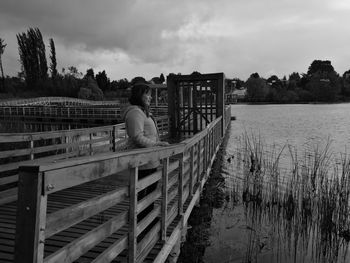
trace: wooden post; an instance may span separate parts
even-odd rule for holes
[[[192,86],[193,96],[192,96],[193,114],[193,135],[197,133],[198,133],[198,117],[201,119],[202,109],[200,107],[200,111],[201,113],[198,115],[197,112],[198,108],[197,101],[198,97],[196,84],[194,83]],[[202,128],[201,126],[200,131]],[[198,106],[201,107],[201,106],[202,105]],[[200,92],[199,94],[201,94]]]
[[[171,138],[175,138],[177,134],[177,127],[176,112],[176,111],[180,110],[176,106],[176,85],[175,81],[172,76],[168,75],[167,78],[167,82],[168,102],[168,111],[170,122],[169,129],[169,133]]]
[[[189,194],[191,198],[193,195],[193,185],[194,169],[194,146],[192,146],[190,150],[190,175],[189,190]]]
[[[92,155],[93,155],[92,142],[91,143],[92,139],[92,133],[89,133],[89,154]]]
[[[65,138],[65,142],[66,146],[65,150],[67,154],[69,151],[69,147],[67,145],[69,142],[69,137],[67,136],[63,137]]]
[[[197,182],[200,182],[201,181],[200,174],[201,176],[200,167],[201,167],[200,163],[201,157],[200,159],[201,155],[200,157],[201,146],[200,148],[201,141],[198,141],[197,158]]]
[[[208,148],[209,150],[208,143],[208,138],[209,132],[203,139],[204,147],[203,162],[204,167],[204,171],[206,171],[208,166],[208,161],[209,153]]]
[[[216,117],[220,117],[220,116],[224,117],[225,105],[225,97],[224,99],[225,90],[224,92],[225,78],[224,73],[219,73],[218,76],[217,86],[216,103]],[[223,121],[222,124],[222,131],[224,130],[223,128],[225,124],[225,121]],[[223,136],[223,133],[220,135]]]
[[[179,160],[179,166],[178,183],[178,215],[182,216],[183,214],[183,188],[184,166],[183,161],[184,157],[182,153]]]
[[[130,199],[129,220],[129,240],[128,244],[129,244],[128,250],[129,254],[128,253],[129,258],[127,262],[132,263],[136,262],[137,255],[137,238],[136,234],[137,222],[137,191],[138,171],[138,167],[134,167],[136,168],[131,168],[131,171],[129,181],[129,193]]]
[[[22,167],[19,171],[18,196],[17,205],[17,213],[15,241],[15,263],[26,262],[30,262],[34,263],[39,262],[43,262],[44,252],[44,244],[46,219],[47,197],[43,192],[43,174],[39,171],[38,167]]]
[[[115,152],[116,150],[116,143],[117,133],[116,135],[117,130],[115,125],[114,124],[112,131],[112,151]]]
[[[31,151],[30,156],[30,160],[34,160],[34,142],[31,138],[30,143],[30,147]]]
[[[166,223],[167,218],[167,214],[168,194],[168,174],[169,158],[164,158],[163,161],[162,180],[162,197],[161,216],[161,237],[162,241],[166,241],[167,221]]]

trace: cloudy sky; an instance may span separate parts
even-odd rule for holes
[[[26,32],[29,27],[38,27],[42,32],[49,57],[49,37],[54,39],[59,72],[62,67],[76,66],[83,74],[91,66],[96,73],[104,69],[111,80],[139,76],[149,79],[162,73],[166,76],[171,72],[176,73],[189,74],[196,70],[202,73],[224,72],[227,78],[237,77],[245,81],[252,73],[257,72],[265,78],[275,74],[279,77],[295,72],[304,73],[314,59],[329,60],[340,75],[350,68],[350,36],[349,32],[350,18],[350,0],[176,0],[94,0],[1,0],[0,9],[0,37],[8,44],[2,57],[5,75],[15,76],[20,69],[18,49],[16,34]]]

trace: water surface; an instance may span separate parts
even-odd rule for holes
[[[232,105],[232,115],[237,117],[231,124],[231,129],[222,169],[225,180],[226,201],[221,208],[214,209],[209,230],[210,235],[209,244],[204,253],[203,262],[256,262],[269,263],[292,262],[350,262],[348,242],[338,236],[332,238],[333,246],[321,241],[325,238],[311,228],[312,223],[300,222],[297,216],[289,218],[272,209],[262,208],[251,202],[244,202],[242,195],[242,160],[241,156],[242,134],[245,133],[260,139],[265,145],[265,149],[280,149],[286,145],[300,153],[313,152],[317,149],[322,149],[329,145],[329,152],[337,157],[339,153],[349,152],[350,142],[350,104],[312,105],[314,104],[300,105]],[[285,159],[291,154],[284,150]]]

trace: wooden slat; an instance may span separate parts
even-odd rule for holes
[[[140,242],[137,247],[137,261],[135,262],[142,262],[154,245],[159,238],[160,225],[159,221],[158,223],[153,226],[153,227],[145,236]]]
[[[158,181],[162,178],[162,171],[160,170],[152,174],[147,176],[139,181],[138,184],[137,190],[138,192],[142,190],[148,186]]]
[[[139,202],[137,205],[137,213],[139,213],[144,210],[144,209],[150,205],[157,199],[161,197],[161,191],[160,189],[156,189],[151,193],[146,196],[141,200]]]
[[[103,252],[99,254],[97,258],[92,261],[92,263],[101,263],[110,262],[120,254],[123,250],[127,248],[128,241],[128,237],[129,236],[125,235],[124,236],[110,246]]]
[[[159,215],[161,211],[161,207],[157,204],[155,204],[155,206],[153,210],[138,223],[136,230],[137,236],[144,230],[145,230],[147,226],[149,226],[152,221]]]
[[[18,176],[17,174],[15,175],[3,177],[0,178],[0,185],[3,185],[15,182],[19,181],[18,180]]]
[[[17,196],[18,188],[16,187],[15,187],[2,191],[0,191],[0,205],[1,205],[12,202],[16,200],[17,200]]]
[[[46,225],[46,229],[45,234],[46,238],[47,238],[65,229],[98,213],[111,207],[125,199],[128,193],[128,187],[123,187],[91,199],[72,206],[58,211],[54,213],[48,215]]]
[[[70,243],[66,246],[60,249],[46,258],[45,257],[45,262],[49,263],[58,262],[65,262],[69,261],[71,262],[77,259],[96,245],[104,239],[110,235],[115,232],[128,222],[128,212],[126,211],[109,220],[96,228],[88,232],[79,238]],[[123,243],[119,241],[118,245],[120,249],[125,249],[127,242]]]

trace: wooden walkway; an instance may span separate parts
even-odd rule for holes
[[[51,135],[12,137],[30,143],[20,151],[8,149],[0,152],[0,157],[7,161],[1,165],[0,192],[0,262],[146,262],[164,262],[174,247],[180,240],[191,212],[201,193],[230,120],[230,107],[223,110],[217,108],[216,115],[222,113],[202,130],[184,141],[165,147],[138,149],[127,151],[117,151],[123,144],[117,135],[122,128],[105,126],[87,133],[80,130],[76,135],[56,132]],[[138,175],[139,167],[155,160],[161,160],[161,166],[152,174],[140,180]],[[157,182],[156,189],[142,198],[138,198],[138,193]],[[36,140],[58,141],[57,145],[45,145],[35,143]],[[143,218],[137,217],[154,202],[154,208]],[[73,138],[77,135],[88,138],[82,141],[67,141],[64,137]],[[185,125],[179,120],[180,125],[187,129],[191,125],[190,121]],[[12,196],[3,195],[10,190]],[[42,153],[54,155],[44,157]],[[170,124],[164,126],[167,131]],[[26,156],[26,162],[21,156]]]

